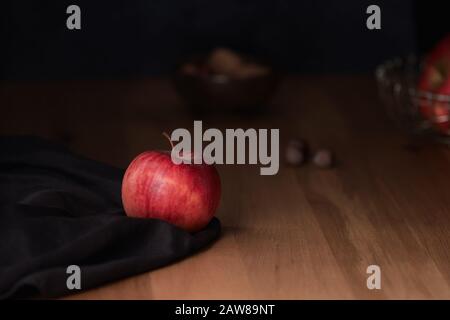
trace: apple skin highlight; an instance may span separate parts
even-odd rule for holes
[[[163,220],[175,225],[189,232],[199,231],[207,225],[213,217],[220,201],[221,193],[221,186],[219,174],[214,166],[205,164],[181,164],[177,165],[172,162],[170,152],[148,151],[137,156],[130,164],[125,173],[122,184],[122,201],[126,214],[131,217],[144,218],[154,218]]]

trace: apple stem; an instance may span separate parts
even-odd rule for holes
[[[165,132],[163,132],[162,135],[167,138],[170,144],[172,149],[174,148],[174,146],[172,141],[169,135]]]

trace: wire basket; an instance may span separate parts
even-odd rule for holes
[[[423,91],[418,90],[418,80],[422,67],[421,60],[412,55],[404,58],[396,58],[385,62],[378,66],[375,73],[380,98],[385,106],[388,116],[401,128],[412,137],[430,139],[450,145],[450,95],[446,95]]]

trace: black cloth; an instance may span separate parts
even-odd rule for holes
[[[62,147],[34,137],[2,137],[0,141],[0,298],[57,297],[79,291],[67,289],[66,280],[71,275],[66,272],[69,265],[78,265],[81,270],[81,290],[91,288],[102,284],[163,266],[189,255],[211,243],[220,235],[220,222],[215,217],[203,231],[191,234],[160,220],[131,218],[127,217],[123,210],[120,191],[123,171],[73,154]]]

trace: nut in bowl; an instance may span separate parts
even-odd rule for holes
[[[174,84],[178,93],[192,110],[196,112],[234,112],[254,114],[263,111],[267,106],[270,99],[276,88],[278,81],[278,77],[271,67],[255,60],[238,54],[228,49],[219,48],[206,55],[194,57],[181,65],[176,72],[174,79]]]

